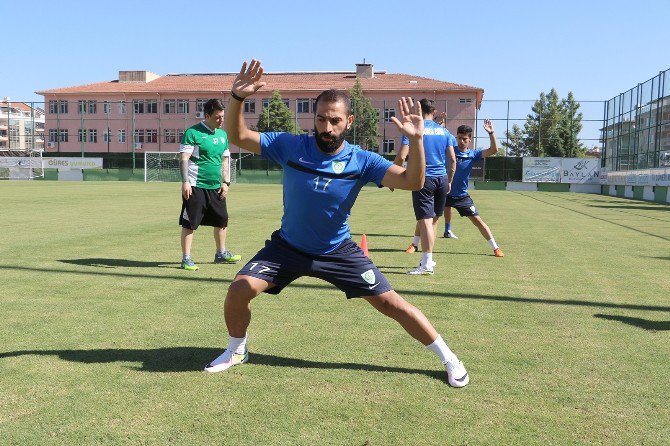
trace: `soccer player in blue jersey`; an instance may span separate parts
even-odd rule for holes
[[[444,238],[456,238],[451,230],[452,207],[458,211],[461,217],[467,216],[477,228],[490,245],[496,258],[505,256],[493,237],[489,227],[480,217],[472,199],[467,192],[470,173],[475,162],[486,157],[494,155],[498,152],[498,146],[492,122],[486,118],[484,122],[484,128],[490,136],[490,148],[485,150],[475,149],[470,149],[469,145],[472,139],[472,127],[465,125],[458,126],[457,133],[456,166],[456,171],[450,192],[447,197],[445,212],[445,229]]]
[[[424,98],[420,102],[424,121],[423,142],[426,161],[425,182],[421,190],[412,192],[412,199],[415,216],[417,221],[413,241],[405,252],[412,253],[416,251],[420,241],[422,254],[422,258],[417,268],[407,273],[411,275],[433,275],[435,262],[431,259],[436,236],[437,223],[443,211],[453,178],[456,164],[454,150],[456,140],[447,129],[434,121],[436,111],[432,101]],[[395,165],[402,165],[407,157],[409,149],[409,139],[403,135],[401,147],[394,161]]]
[[[412,336],[436,354],[446,367],[448,382],[455,387],[463,387],[469,383],[468,372],[422,312],[399,296],[375,265],[351,239],[348,224],[350,211],[361,188],[369,181],[390,188],[418,190],[423,186],[425,166],[422,138],[423,120],[419,114],[413,114],[413,101],[403,98],[398,102],[402,120],[393,117],[394,122],[410,140],[409,161],[406,169],[391,163],[376,153],[363,150],[345,141],[344,134],[353,123],[348,94],[337,90],[326,90],[316,98],[313,136],[285,133],[260,133],[250,130],[245,122],[241,103],[266,83],[261,81],[263,70],[259,61],[252,60],[249,65],[245,61],[233,84],[225,128],[233,144],[281,164],[283,168],[284,210],[280,229],[274,232],[265,245],[238,273],[228,290],[224,305],[224,315],[229,335],[229,342],[226,350],[204,368],[209,372],[220,372],[247,361],[247,331],[251,318],[250,301],[263,292],[278,294],[293,281],[302,276],[311,276],[326,280],[344,292],[347,298],[363,298],[381,313],[394,319]]]

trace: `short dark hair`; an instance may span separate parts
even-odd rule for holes
[[[431,114],[435,112],[434,101],[426,98],[424,98],[419,101],[421,106],[422,111],[422,115],[425,116]]]
[[[316,111],[319,101],[323,101],[327,103],[343,102],[346,106],[345,111],[348,117],[351,113],[351,100],[349,95],[345,91],[333,89],[329,89],[324,91],[318,95],[315,101],[314,108],[314,112],[316,115]]]
[[[219,99],[211,99],[204,103],[203,110],[205,114],[211,116],[215,112],[224,110],[223,102]]]
[[[457,128],[457,134],[464,134],[470,136],[468,137],[472,137],[472,133],[473,131],[472,127],[471,127],[467,125],[462,125]]]

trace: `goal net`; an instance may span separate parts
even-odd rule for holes
[[[181,177],[179,167],[179,152],[144,152],[144,159],[145,163],[144,166],[145,182],[177,182],[181,181]],[[231,158],[229,164],[230,182],[235,184],[237,168],[235,159]]]
[[[42,159],[42,150],[32,149],[0,149],[0,179],[9,179],[11,180],[40,178],[44,176],[44,171]]]

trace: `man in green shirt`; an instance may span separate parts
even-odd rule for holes
[[[226,198],[230,182],[229,164],[230,160],[229,144],[226,132],[220,128],[223,122],[224,113],[222,101],[212,98],[204,104],[205,119],[187,130],[181,142],[179,164],[181,176],[182,207],[179,222],[182,227],[181,234],[182,259],[181,268],[188,270],[198,270],[197,266],[191,258],[190,254],[193,237],[193,233],[199,225],[212,226],[217,249],[214,260],[215,263],[237,263],[242,256],[233,254],[225,248],[225,244],[228,221]]]

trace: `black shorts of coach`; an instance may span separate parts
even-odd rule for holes
[[[452,207],[456,209],[461,217],[465,216],[469,217],[479,215],[473,201],[470,196],[466,194],[465,196],[459,197],[454,197],[448,196],[446,202],[445,207]]]
[[[205,189],[192,186],[192,193],[188,201],[182,197],[182,207],[179,222],[181,226],[187,229],[196,230],[200,225],[225,228],[228,224],[228,216],[225,198],[221,199],[218,193],[218,189]]]
[[[442,216],[446,200],[448,187],[448,177],[445,175],[437,177],[426,177],[423,188],[418,191],[412,191],[412,198],[414,211],[416,219],[421,220]]]
[[[322,279],[332,284],[345,293],[347,299],[352,298],[377,295],[390,291],[392,287],[386,278],[356,244],[350,239],[344,242],[334,251],[328,254],[314,255],[299,251],[287,242],[279,235],[279,231],[275,231],[265,245],[238,273],[261,279],[276,285],[265,291],[270,294],[278,294],[293,281],[303,276],[308,276]]]

